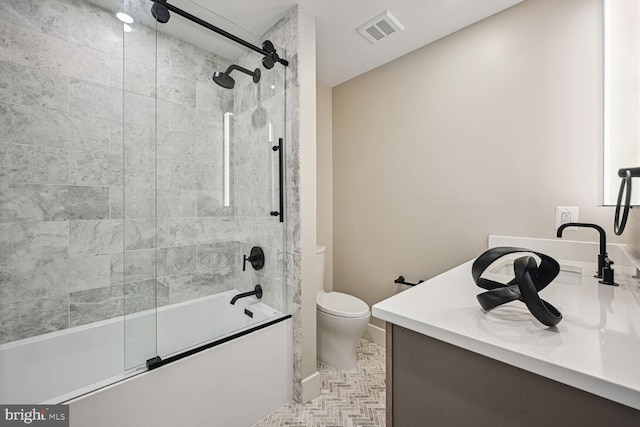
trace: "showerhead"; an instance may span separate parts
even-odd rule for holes
[[[253,82],[258,83],[261,77],[261,72],[259,68],[256,68],[253,72],[247,69],[237,65],[233,64],[229,66],[225,72],[216,71],[213,75],[213,81],[220,86],[227,89],[233,89],[235,85],[235,81],[230,75],[231,71],[237,70],[242,72],[248,75],[252,76]]]
[[[164,24],[168,22],[170,18],[170,14],[168,9],[165,4],[166,0],[156,0],[151,8],[151,12],[154,18],[159,22]]]
[[[225,72],[217,71],[215,71],[213,75],[213,81],[220,86],[227,89],[233,89],[235,85],[235,81],[230,75]]]

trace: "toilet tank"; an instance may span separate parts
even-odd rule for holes
[[[318,245],[316,251],[316,292],[324,291],[325,266],[326,252],[326,247],[324,246]]]

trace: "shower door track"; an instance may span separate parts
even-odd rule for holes
[[[272,59],[273,61],[278,62],[285,66],[289,65],[288,61],[278,56],[275,49],[270,41],[263,42],[263,48],[260,48],[228,32],[193,15],[169,3],[165,0],[149,0],[155,3],[161,4],[171,11],[187,19],[227,38],[252,50]]]
[[[205,344],[191,349],[170,357],[163,359],[159,356],[157,356],[146,361],[146,366],[149,371],[203,351],[238,338],[281,322],[292,317],[292,315],[288,314],[259,325],[253,327]]]

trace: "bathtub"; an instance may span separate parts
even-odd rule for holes
[[[260,302],[253,297],[238,300],[234,306],[229,303],[237,291],[232,290],[218,294],[121,317],[63,330],[0,345],[0,403],[59,403],[147,371],[146,361],[158,355],[163,359],[177,359],[176,355],[204,345],[211,346],[288,316]]]

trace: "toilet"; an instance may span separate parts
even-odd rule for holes
[[[317,260],[316,270],[317,344],[317,358],[320,362],[337,369],[348,370],[356,367],[357,358],[356,351],[359,341],[369,321],[370,313],[368,305],[363,301],[353,296],[338,292],[324,292],[326,246],[317,246],[316,256]]]

